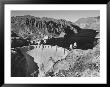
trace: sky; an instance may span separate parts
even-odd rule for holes
[[[77,21],[79,18],[83,18],[92,17],[100,16],[100,11],[98,10],[17,10],[15,11],[11,11],[11,16],[20,16],[29,15],[37,17],[46,17],[58,19],[63,19],[73,22]]]

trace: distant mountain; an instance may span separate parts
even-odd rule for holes
[[[87,29],[93,29],[99,31],[100,31],[100,16],[96,16],[98,17],[91,17],[85,18],[81,18],[74,23],[82,28]]]
[[[19,36],[25,39],[28,38],[32,39],[30,40],[37,39],[41,39],[46,35],[48,35],[50,37],[56,37],[61,36],[59,35],[63,33],[61,32],[68,34],[71,32],[77,33],[80,29],[77,25],[69,21],[67,21],[63,19],[56,19],[44,17],[41,18],[28,15],[24,15],[26,16],[21,16],[11,17],[11,31],[13,31],[15,33]]]

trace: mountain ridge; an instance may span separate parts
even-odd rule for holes
[[[18,36],[25,38],[29,38],[34,39],[39,38],[43,38],[43,36],[48,35],[50,37],[57,37],[62,33],[60,32],[65,32],[65,30],[63,29],[67,28],[71,30],[75,33],[77,33],[80,29],[80,27],[79,27],[75,24],[69,21],[67,21],[63,19],[58,19],[43,17],[41,18],[28,15],[23,15],[25,16],[19,16],[13,17],[15,16],[11,17],[11,30],[15,32]]]
[[[83,18],[79,18],[75,23],[75,24],[84,29],[93,29],[98,31],[99,33],[100,31],[100,16],[96,16],[98,17],[91,17]]]

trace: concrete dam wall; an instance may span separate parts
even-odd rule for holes
[[[45,44],[43,48],[43,45],[34,45],[34,49],[27,51],[27,55],[28,54],[34,58],[34,63],[35,61],[38,65],[39,69],[39,76],[41,76],[43,75],[41,74],[46,72],[53,66],[54,62],[58,61],[59,60],[63,59],[67,56],[68,52],[68,50],[66,50],[63,48],[55,46],[46,45]],[[41,68],[43,65],[43,71]]]

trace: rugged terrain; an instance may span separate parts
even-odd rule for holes
[[[33,57],[26,53],[28,51],[30,51],[34,49],[34,46],[29,45],[30,43],[30,41],[37,40],[42,40],[46,35],[50,37],[48,38],[52,38],[52,37],[56,38],[60,37],[62,33],[65,33],[65,35],[71,36],[71,32],[73,32],[73,37],[74,35],[78,35],[80,31],[84,28],[85,29],[92,29],[100,32],[100,17],[94,17],[84,18],[80,19],[74,23],[61,19],[46,18],[46,17],[41,18],[28,15],[24,16],[21,16],[11,17],[11,27],[12,37],[20,37],[17,39],[12,39],[12,42],[11,47],[15,49],[12,49],[11,57],[12,65],[11,63],[12,69],[11,68],[12,76],[28,76],[26,77],[32,76],[37,77],[39,72],[43,70],[43,76],[62,77],[83,77],[100,76],[100,39],[99,39],[94,43],[96,43],[93,49],[88,49],[84,50],[80,49],[70,49],[66,57],[62,59],[62,58],[57,60],[56,61],[54,57],[51,58],[51,60],[48,58],[47,57],[48,61],[49,62],[42,64],[38,67],[36,62],[35,62]],[[45,64],[47,64],[47,63],[51,65],[51,61],[53,61],[51,67],[49,67],[48,71],[46,70],[44,70]],[[15,43],[16,41],[16,45]]]
[[[73,30],[75,34],[76,33],[81,29],[73,23],[69,21],[67,21],[63,19],[59,19],[59,20],[51,18],[47,18],[45,17],[41,18],[28,15],[24,15],[26,16],[21,16],[11,17],[11,30],[17,34],[19,36],[25,39],[26,38],[30,38],[31,40],[36,39],[41,39],[46,35],[48,35],[50,37],[58,37],[62,32],[67,33],[71,32],[65,29],[69,28],[67,29],[72,30]]]
[[[100,20],[100,16],[96,16],[98,17],[94,17],[82,18],[78,19],[75,23],[75,24],[84,29],[92,29],[96,30],[100,32]],[[100,33],[96,36],[100,37],[99,36]]]

